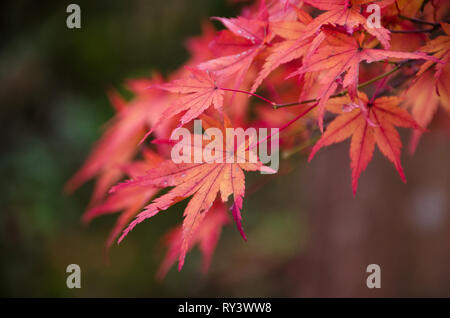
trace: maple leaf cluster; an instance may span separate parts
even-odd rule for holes
[[[407,182],[401,163],[402,142],[397,127],[411,129],[410,151],[415,152],[421,136],[441,109],[450,113],[450,26],[448,22],[450,3],[444,0],[304,0],[266,0],[249,4],[237,18],[212,18],[214,22],[203,24],[203,35],[187,40],[190,59],[164,81],[159,75],[127,81],[124,86],[135,95],[129,101],[116,92],[109,92],[110,99],[117,112],[83,166],[66,185],[71,192],[90,179],[96,179],[93,196],[83,220],[87,222],[100,215],[121,212],[107,242],[107,249],[117,240],[121,241],[137,224],[169,209],[178,202],[189,199],[182,224],[169,232],[164,241],[168,251],[158,273],[162,278],[177,260],[181,269],[188,251],[198,245],[204,257],[204,271],[208,268],[222,229],[233,218],[241,235],[245,238],[241,213],[245,191],[245,171],[263,171],[267,168],[260,163],[175,163],[170,158],[172,132],[179,127],[192,128],[192,122],[200,117],[207,126],[223,130],[229,127],[280,127],[280,148],[283,158],[309,151],[309,161],[323,148],[350,138],[350,162],[353,192],[356,193],[359,178],[371,160],[376,146],[394,166],[402,180]],[[381,25],[377,27],[369,24],[368,6],[373,3],[380,9]],[[223,28],[217,32],[212,23],[222,24]],[[125,176],[130,179],[118,184]]]

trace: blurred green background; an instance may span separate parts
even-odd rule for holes
[[[69,1],[19,0],[2,3],[0,33],[0,237],[0,297],[109,297],[258,296],[273,297],[322,296],[450,296],[450,154],[449,131],[437,129],[426,135],[415,157],[403,156],[409,184],[403,185],[390,164],[378,154],[362,177],[356,199],[351,194],[347,144],[331,147],[309,165],[300,157],[293,158],[294,170],[271,180],[256,192],[246,196],[243,214],[249,242],[244,243],[233,226],[224,229],[208,275],[203,276],[200,271],[201,255],[196,249],[188,255],[186,265],[180,274],[173,268],[163,282],[155,282],[154,275],[164,254],[159,238],[172,226],[181,221],[182,206],[156,217],[138,227],[121,246],[112,248],[110,265],[105,264],[103,256],[104,242],[115,220],[115,216],[100,217],[87,227],[81,225],[80,218],[89,200],[92,183],[84,186],[72,196],[63,195],[62,189],[65,182],[79,168],[93,144],[101,136],[101,126],[114,114],[104,92],[110,87],[119,88],[124,79],[149,75],[153,69],[166,74],[180,66],[188,57],[183,45],[186,37],[199,34],[202,21],[211,16],[233,16],[239,13],[239,7],[220,0],[139,0],[77,1],[82,10],[82,29],[68,30],[65,25]],[[382,269],[382,289],[368,290],[365,284],[367,264],[380,264]],[[82,288],[71,290],[66,287],[66,266],[73,263],[80,264],[82,271]],[[256,175],[248,179],[248,189],[258,184],[260,176]]]

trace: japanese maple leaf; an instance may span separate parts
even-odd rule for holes
[[[399,134],[395,127],[401,127],[418,129],[422,129],[415,121],[407,111],[397,106],[403,99],[396,97],[382,97],[375,100],[371,103],[365,94],[362,93],[358,94],[363,105],[356,107],[351,111],[347,112],[342,111],[350,105],[354,105],[349,97],[336,98],[331,100],[327,103],[327,109],[332,112],[338,115],[329,125],[323,135],[314,146],[309,157],[309,162],[314,157],[318,150],[326,146],[343,141],[351,136],[350,154],[352,174],[352,183],[353,193],[356,194],[359,176],[366,168],[372,157],[376,144],[384,156],[393,163],[403,181],[406,182],[406,180],[400,159],[402,144]],[[363,114],[364,109],[368,109],[368,115]]]
[[[389,50],[390,32],[383,27],[378,28],[368,25],[367,20],[361,13],[363,5],[375,3],[381,8],[383,8],[395,2],[392,0],[381,0],[377,1],[369,0],[305,0],[304,2],[321,10],[325,10],[328,11],[315,18],[308,28],[310,30],[303,36],[308,37],[320,30],[321,27],[326,24],[337,25],[345,27],[347,33],[352,34],[357,28],[362,27],[370,34],[376,37],[385,48]]]
[[[434,57],[431,57],[424,53],[417,52],[413,53],[393,51],[378,49],[365,48],[354,38],[338,32],[330,31],[326,39],[318,50],[311,57],[307,59],[297,72],[291,75],[299,74],[301,75],[310,72],[325,71],[319,79],[319,85],[321,85],[318,95],[319,102],[318,104],[319,114],[318,121],[321,131],[323,131],[323,118],[325,110],[325,104],[338,87],[340,77],[343,76],[342,84],[343,88],[347,88],[350,97],[354,100],[356,97],[357,87],[359,80],[359,69],[360,63],[364,61],[370,63],[391,58],[408,59],[423,59],[437,61]]]
[[[262,5],[258,15],[254,18],[249,18],[239,17],[230,19],[224,18],[214,18],[220,21],[226,26],[228,30],[220,32],[214,43],[215,48],[212,49],[222,54],[231,53],[228,55],[211,60],[205,62],[198,65],[200,69],[214,73],[216,77],[224,81],[230,78],[234,78],[234,88],[236,89],[240,87],[252,63],[256,57],[270,40],[271,36],[268,30],[268,14],[265,5]]]
[[[207,272],[210,265],[213,253],[220,237],[223,226],[227,225],[230,221],[224,204],[217,199],[203,220],[202,225],[197,232],[195,232],[189,245],[188,250],[192,249],[197,244],[203,256],[202,269],[203,273]],[[161,264],[157,273],[157,279],[163,279],[169,270],[179,257],[181,252],[183,240],[183,226],[178,226],[167,233],[164,239],[164,243],[168,249],[164,259]]]
[[[192,196],[184,212],[182,243],[179,258],[179,270],[182,268],[186,254],[192,239],[220,191],[222,202],[228,201],[229,196],[233,195],[232,213],[240,233],[246,239],[241,222],[241,211],[245,189],[245,180],[244,171],[263,171],[268,169],[259,162],[253,163],[247,160],[242,163],[228,163],[224,158],[223,163],[208,162],[198,163],[175,163],[171,160],[165,161],[156,168],[149,170],[146,175],[121,184],[112,189],[113,193],[123,188],[132,187],[173,187],[169,192],[153,200],[129,225],[119,239],[119,243],[135,226],[143,221],[156,215],[161,211],[166,210],[176,203]],[[203,116],[203,122],[212,123],[213,127],[225,129],[230,127],[229,121],[225,120],[225,126],[220,125],[217,121]],[[224,156],[234,155],[235,151],[225,146]],[[244,152],[248,157],[250,151],[248,146]],[[239,148],[245,147],[244,143],[236,147]],[[208,144],[203,147],[202,151],[207,148]],[[193,154],[196,147],[192,147]]]
[[[136,187],[128,187],[119,190],[112,194],[103,202],[89,209],[83,216],[83,222],[87,223],[98,216],[115,213],[123,211],[120,215],[106,242],[106,248],[109,249],[118,236],[132,219],[159,190],[157,187],[138,188]],[[162,158],[154,152],[150,150],[143,150],[144,160],[131,163],[126,165],[123,169],[131,178],[136,178],[145,174],[146,171],[157,166],[162,160]]]
[[[175,80],[173,82],[159,85],[154,85],[151,87],[161,89],[182,95],[176,99],[163,113],[159,120],[159,123],[166,120],[181,112],[186,111],[180,120],[179,127],[182,126],[196,118],[212,105],[217,111],[222,109],[224,97],[224,91],[218,88],[216,82],[216,76],[208,71],[203,71],[196,68],[186,67],[190,74],[187,78]]]

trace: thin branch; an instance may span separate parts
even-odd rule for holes
[[[421,19],[410,17],[404,16],[399,14],[399,18],[410,21],[415,23],[429,25],[434,26],[438,26],[441,24],[438,22],[434,22],[426,21]]]
[[[432,32],[437,29],[437,25],[431,28],[426,29],[408,30],[394,30],[390,29],[388,30],[392,33],[401,34],[405,34],[422,33],[427,33]]]
[[[402,19],[410,21],[415,23],[429,25],[435,26],[440,24],[437,22],[433,22],[427,21],[420,19],[416,18],[408,17],[401,15],[397,16]]]
[[[358,89],[361,89],[366,87],[396,72],[400,69],[405,65],[410,62],[409,60],[404,62],[400,63],[393,69],[374,78],[370,80],[359,85],[358,84]],[[276,109],[294,106],[316,102],[319,100],[317,99],[309,99],[311,100],[307,100],[300,102],[295,102],[283,104],[277,104],[273,105],[273,108]],[[343,91],[343,92],[330,96],[330,98],[335,98],[345,96],[348,92],[348,90]]]

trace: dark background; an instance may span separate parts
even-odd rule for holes
[[[154,69],[166,74],[181,65],[188,57],[183,45],[185,38],[200,33],[201,22],[211,16],[235,16],[239,8],[218,0],[180,0],[146,1],[142,0],[76,1],[81,6],[82,29],[68,30],[65,25],[69,1],[28,1],[2,2],[0,33],[0,296],[113,297],[253,296],[279,297],[316,296],[450,296],[450,133],[435,123],[423,139],[415,156],[402,155],[408,184],[404,186],[391,165],[378,152],[361,178],[358,196],[352,197],[347,143],[329,148],[309,164],[301,157],[292,158],[295,169],[288,174],[281,174],[254,193],[246,196],[243,214],[249,242],[244,243],[233,226],[224,230],[209,272],[205,277],[200,272],[201,254],[196,250],[189,254],[182,273],[172,269],[164,282],[155,282],[154,275],[164,251],[160,246],[160,236],[181,220],[181,208],[171,210],[139,226],[121,246],[112,248],[110,265],[104,264],[103,244],[115,220],[115,216],[101,217],[86,228],[79,220],[89,200],[92,183],[84,186],[72,196],[63,195],[63,185],[82,163],[94,142],[101,136],[101,126],[114,114],[104,92],[111,87],[119,88],[124,79],[149,75]],[[72,291],[66,287],[66,266],[72,263],[80,264],[82,271],[82,289]],[[382,289],[370,290],[365,286],[367,264],[378,263],[382,270]],[[256,174],[248,180],[248,188],[259,182]],[[437,122],[447,120],[445,114],[438,114]],[[409,135],[403,134],[406,143]]]

